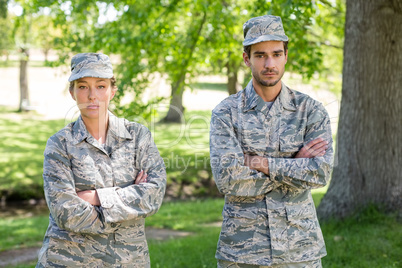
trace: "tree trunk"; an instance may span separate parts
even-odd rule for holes
[[[185,88],[185,79],[192,56],[197,43],[199,38],[201,34],[201,31],[206,21],[206,11],[204,10],[201,21],[199,23],[197,31],[193,33],[193,25],[190,25],[189,30],[189,35],[191,39],[189,42],[190,46],[188,48],[188,54],[183,56],[187,57],[181,67],[181,72],[177,80],[172,82],[172,96],[169,109],[166,117],[161,121],[166,122],[170,122],[175,123],[182,122],[184,108],[182,102],[183,93]]]
[[[382,0],[347,0],[345,35],[342,100],[337,138],[337,157],[330,186],[318,209],[318,213],[321,219],[338,218],[344,218],[372,203],[388,212],[396,212],[402,215],[402,141],[401,137],[402,129],[402,77],[401,73],[402,65],[402,1]]]
[[[20,83],[20,98],[19,111],[28,111],[29,109],[30,103],[29,98],[28,77],[28,67],[29,53],[28,49],[21,49],[21,53],[22,55],[20,61],[20,77],[19,75]]]
[[[227,87],[229,95],[236,94],[238,90],[238,71],[239,67],[238,66],[234,60],[231,60],[230,53],[229,54],[229,60],[226,65],[227,71],[227,79],[228,77]]]
[[[185,74],[182,74],[182,75],[179,80],[179,81],[174,84],[171,85],[172,90],[171,95],[171,99],[169,108],[168,112],[166,116],[162,121],[165,122],[175,123],[179,123],[183,122],[183,115],[184,109],[182,101],[183,97],[184,87],[184,82]]]
[[[43,49],[44,56],[45,60],[45,62],[48,62],[48,55],[50,50],[48,49]]]

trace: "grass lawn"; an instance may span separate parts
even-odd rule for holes
[[[221,210],[223,206],[223,199],[206,199],[202,200],[167,202],[163,204],[159,212],[147,219],[146,224],[148,226],[167,228],[192,232],[190,236],[162,241],[149,240],[149,245],[152,267],[186,268],[191,267],[216,267],[216,262],[214,256],[220,229],[219,225],[211,224],[221,221]],[[396,216],[386,216],[373,209],[368,209],[358,217],[354,217],[343,221],[335,221],[321,224],[327,247],[328,255],[323,260],[323,267],[334,267],[366,268],[377,267],[381,268],[392,267],[401,267],[402,237],[401,223],[397,221]],[[46,214],[29,218],[7,219],[0,219],[0,251],[14,248],[40,245],[48,223]],[[33,267],[33,263],[14,267]]]
[[[43,198],[43,181],[42,177],[43,153],[48,138],[66,125],[64,120],[50,120],[46,121],[38,119],[28,114],[18,114],[0,107],[0,182],[0,197],[5,195],[10,199]],[[171,190],[173,197],[182,197],[188,189],[188,194],[208,195],[208,189],[205,185],[212,181],[212,176],[209,161],[209,123],[211,112],[202,111],[200,112],[187,112],[184,124],[162,124],[148,125],[152,133],[161,155],[164,160],[167,170],[169,184],[177,184],[176,188]],[[197,186],[191,188],[191,184]]]
[[[166,228],[193,232],[191,236],[163,241],[149,241],[152,267],[170,267],[175,268],[186,267],[216,267],[214,256],[220,229],[215,223],[221,221],[222,199],[199,199],[190,201],[165,202],[158,213],[147,219],[146,225],[158,228]],[[373,209],[369,209],[358,217],[353,217],[344,221],[334,221],[321,224],[327,246],[328,256],[323,259],[323,267],[362,267],[402,267],[402,226],[395,216],[386,216]],[[35,120],[29,115],[17,115],[3,108],[0,112],[0,182],[0,192],[25,198],[36,197],[42,193],[42,171],[43,151],[48,138],[64,126],[64,120],[46,121]],[[209,163],[208,134],[210,112],[191,112],[186,114],[186,124],[158,124],[150,128],[167,167],[168,179],[170,183],[186,182],[186,186],[211,179]],[[32,217],[0,218],[0,251],[25,247],[40,246],[48,223],[48,215],[38,215]],[[326,191],[326,187],[313,191],[314,202],[318,204]],[[15,267],[34,267],[34,263]],[[203,187],[199,185],[198,190],[202,191]]]

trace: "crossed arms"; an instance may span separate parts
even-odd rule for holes
[[[86,191],[81,191],[77,192],[78,197],[79,197],[85,201],[86,201],[92,205],[96,206],[100,206],[101,205],[100,200],[98,194],[96,190],[84,190]],[[136,184],[146,183],[147,181],[147,176],[148,176],[142,169],[138,174],[136,178],[133,183]]]
[[[304,146],[302,148],[296,155],[295,158],[309,158],[320,157],[324,156],[326,151],[328,148],[328,141],[321,138],[316,138],[318,139],[313,140]],[[244,165],[252,169],[262,172],[267,175],[269,175],[269,170],[268,159],[264,157],[256,155],[244,154]]]
[[[309,108],[311,114],[305,119],[306,125],[304,131],[303,140],[305,144],[296,154],[293,158],[272,157],[260,154],[255,156],[244,152],[241,138],[235,133],[241,132],[232,117],[233,110],[229,107],[223,105],[213,111],[211,119],[210,144],[211,167],[217,186],[221,193],[238,196],[252,196],[263,195],[283,185],[301,189],[309,189],[322,187],[326,185],[332,168],[333,152],[329,117],[321,103]]]

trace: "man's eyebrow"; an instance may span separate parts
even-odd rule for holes
[[[253,53],[253,54],[260,55],[268,54],[266,52],[262,51],[256,51],[254,52]],[[282,53],[285,51],[281,49],[280,50],[276,50],[271,53],[273,54]]]

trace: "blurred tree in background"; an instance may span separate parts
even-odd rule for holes
[[[236,93],[251,77],[242,59],[243,23],[252,17],[270,14],[282,16],[285,29],[290,39],[289,46],[289,57],[287,68],[289,72],[300,74],[307,79],[339,77],[342,55],[344,11],[344,0],[313,1],[301,0],[296,1],[276,0],[271,1],[259,0],[224,0],[220,1],[204,0],[155,0],[141,1],[133,0],[111,1],[79,0],[34,0],[28,1],[18,0],[10,0],[9,6],[19,7],[24,11],[20,14],[9,12],[10,20],[6,21],[11,29],[15,29],[16,40],[21,40],[24,33],[27,37],[26,48],[39,48],[46,52],[50,48],[58,53],[58,61],[46,62],[48,66],[69,65],[71,56],[76,53],[87,52],[102,52],[110,55],[114,66],[119,89],[114,101],[116,108],[114,112],[129,119],[144,122],[143,118],[150,119],[152,114],[165,112],[153,110],[151,104],[161,101],[161,97],[144,101],[143,94],[144,90],[152,91],[152,83],[162,78],[169,83],[171,92],[170,109],[162,120],[166,122],[181,122],[184,109],[182,102],[183,91],[191,89],[199,76],[206,75],[227,76],[227,87],[230,94]],[[35,172],[34,182],[41,180]],[[191,151],[186,149],[185,153],[195,154]],[[209,166],[202,171],[208,172]],[[193,178],[197,177],[196,170]]]
[[[402,96],[401,92],[402,82],[401,70],[402,54],[402,1],[376,0],[347,0],[343,78],[341,107],[337,138],[337,157],[331,182],[327,192],[318,208],[318,212],[321,218],[327,219],[348,217],[372,205],[379,207],[381,211],[396,213],[402,219],[402,144],[401,140],[402,124]]]
[[[219,74],[227,76],[228,92],[232,94],[242,87],[238,77],[242,73],[247,83],[251,75],[244,67],[242,56],[242,45],[243,37],[242,24],[250,18],[267,14],[278,15],[282,17],[286,32],[290,39],[288,70],[309,79],[316,73],[332,74],[341,70],[324,66],[323,59],[323,50],[336,48],[338,55],[342,54],[344,5],[342,0],[322,1],[300,0],[296,1],[280,0],[273,1],[257,0],[224,0],[220,1],[204,0],[151,0],[147,1],[125,0],[117,2],[111,1],[78,0],[72,1],[34,0],[32,4],[38,8],[47,8],[55,26],[63,33],[54,38],[53,48],[58,51],[60,58],[58,64],[66,64],[73,53],[88,51],[101,51],[105,53],[118,56],[117,71],[120,91],[115,100],[117,107],[115,112],[129,116],[149,117],[152,113],[147,104],[142,102],[142,94],[154,79],[166,78],[171,88],[170,107],[164,122],[181,122],[183,109],[182,98],[184,90],[190,87],[195,78],[202,74]],[[120,103],[125,95],[131,100],[127,105]],[[336,59],[340,66],[342,59],[339,55]]]

